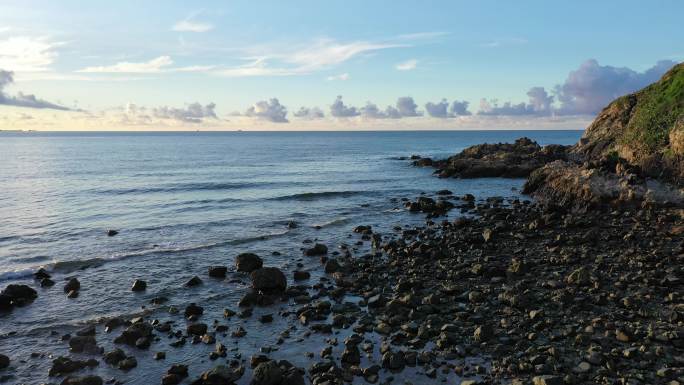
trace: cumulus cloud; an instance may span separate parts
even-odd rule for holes
[[[346,106],[342,100],[342,95],[336,97],[336,99],[330,107],[330,114],[334,117],[342,117],[340,118],[360,116],[360,113],[356,107]]]
[[[245,111],[244,115],[250,117],[258,118],[272,122],[281,123],[285,123],[289,122],[286,116],[287,114],[287,110],[285,106],[281,105],[277,98],[272,98],[267,101],[259,101]]]
[[[5,105],[30,108],[65,110],[71,110],[68,108],[60,105],[54,104],[38,98],[32,94],[24,94],[20,92],[14,96],[10,96],[4,92],[4,88],[10,85],[14,82],[13,72],[2,70],[0,70],[0,105]]]
[[[417,105],[414,101],[412,97],[399,97],[396,103],[396,108],[401,116],[402,117],[410,117],[421,116],[422,114],[417,111]]]
[[[469,102],[464,100],[462,101],[454,100],[451,105],[449,111],[452,116],[464,116],[471,115],[471,111],[468,111]]]
[[[430,102],[426,103],[425,108],[429,116],[439,118],[447,118],[448,103],[446,99],[442,99],[440,102],[434,103]]]
[[[407,71],[415,69],[417,66],[418,61],[415,59],[411,59],[396,65],[395,68],[400,71]]]
[[[216,103],[210,103],[204,106],[199,103],[192,103],[183,108],[177,108],[164,106],[155,108],[152,111],[153,116],[160,119],[171,119],[193,123],[200,123],[205,119],[210,118],[217,119],[215,111]],[[131,105],[127,106],[127,110],[131,110]],[[136,106],[132,104],[132,108],[136,108]]]
[[[543,87],[533,87],[526,93],[529,98],[529,104],[534,112],[539,113],[547,113],[551,111],[554,97],[549,95]]]
[[[654,66],[643,72],[638,72],[625,67],[601,66],[594,58],[585,62],[576,70],[571,72],[563,84],[556,86],[555,91],[560,103],[559,114],[594,114],[598,112],[615,98],[638,90],[656,81],[669,69],[677,63],[670,60],[659,61]]]
[[[466,101],[462,101],[454,100],[450,106],[447,99],[443,99],[439,102],[435,103],[430,102],[426,103],[425,107],[427,112],[429,116],[437,118],[446,118],[460,116],[466,116],[471,114],[468,110],[469,103]]]
[[[555,112],[553,108],[554,97],[549,95],[543,87],[533,87],[526,92],[529,99],[528,103],[523,102],[519,103],[506,102],[501,106],[496,99],[491,100],[481,99],[478,114],[482,115],[499,116],[503,115],[514,116],[522,116],[529,115],[546,116],[551,115]]]
[[[316,107],[309,108],[307,107],[301,107],[298,111],[294,112],[294,116],[298,118],[308,119],[311,120],[316,119],[320,119],[324,118],[324,113],[320,108]]]
[[[12,71],[19,72],[41,72],[48,71],[50,66],[57,57],[57,48],[64,43],[53,42],[44,37],[39,38],[22,36],[15,36],[4,39],[0,39],[0,68],[5,68]]]
[[[401,114],[396,108],[391,106],[387,106],[384,111],[379,109],[375,103],[367,102],[366,106],[360,109],[361,116],[367,119],[397,119],[401,118]]]

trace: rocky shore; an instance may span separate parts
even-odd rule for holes
[[[138,370],[140,356],[165,368],[161,378],[145,378],[145,383],[213,385],[235,384],[270,385],[445,382],[456,377],[461,385],[498,384],[570,385],[575,384],[683,384],[684,378],[684,216],[679,159],[683,156],[680,144],[681,114],[669,119],[662,138],[671,138],[650,159],[665,167],[664,173],[648,167],[643,147],[635,156],[627,156],[631,135],[639,136],[630,119],[639,120],[640,100],[649,99],[649,90],[625,98],[632,103],[627,118],[622,108],[608,106],[577,146],[542,146],[524,137],[511,144],[477,145],[443,161],[414,157],[414,165],[436,167],[440,177],[529,177],[524,189],[535,201],[494,197],[454,196],[448,189],[396,202],[413,215],[426,216],[423,226],[399,226],[383,233],[364,223],[348,231],[349,243],[329,244],[323,240],[305,240],[294,272],[284,272],[253,252],[234,255],[230,265],[210,266],[206,273],[183,282],[188,291],[212,280],[249,283],[251,287],[237,303],[226,303],[220,318],[207,312],[204,297],[180,306],[166,305],[168,298],[160,296],[142,305],[165,309],[165,316],[110,317],[70,333],[50,332],[69,348],[69,355],[50,356],[49,382],[67,385],[121,384],[116,377],[103,379],[96,370],[103,365],[126,373]],[[0,294],[0,311],[11,312],[32,304],[39,294],[31,285],[8,285]],[[259,340],[258,353],[246,357],[237,343],[251,332],[247,321],[278,328],[274,346]],[[166,358],[187,345],[207,353],[185,362],[166,362]],[[0,351],[0,381],[22,382],[10,374],[17,361]],[[64,277],[63,295],[74,299],[85,289],[77,277]],[[36,272],[34,286],[48,289],[57,283],[48,271],[40,270]],[[148,290],[147,276],[133,278],[128,290],[140,293]],[[681,64],[661,80],[668,91],[681,75]],[[278,349],[306,355],[307,366],[296,365]],[[199,371],[194,365],[206,359],[213,363],[210,369]],[[307,341],[315,341],[317,351],[306,351]],[[419,377],[410,382],[405,375],[409,369]],[[618,134],[605,127],[611,121]],[[321,275],[314,282],[311,272]]]

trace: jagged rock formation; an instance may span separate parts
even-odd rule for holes
[[[635,93],[618,98],[605,108],[587,129],[581,139],[568,153],[569,162],[552,162],[532,172],[523,191],[534,196],[543,202],[557,206],[573,207],[602,206],[684,205],[684,119],[684,63],[674,67],[657,82]]]
[[[549,162],[561,159],[566,159],[567,146],[557,145],[541,146],[528,138],[524,137],[518,139],[513,143],[481,144],[469,147],[460,153],[443,160],[434,161],[428,158],[421,158],[414,161],[414,165],[421,166],[432,166],[437,168],[440,177],[476,178],[487,177],[523,178],[529,176],[531,172]]]
[[[601,162],[619,159],[624,159],[629,165],[638,167],[647,176],[680,185],[684,184],[684,63],[675,66],[657,82],[635,93],[618,98],[606,107],[586,130],[580,142],[572,148],[572,153],[590,162]]]

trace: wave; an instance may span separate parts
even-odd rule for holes
[[[123,188],[115,189],[106,189],[90,190],[98,194],[111,195],[136,194],[156,193],[175,192],[208,191],[217,191],[241,189],[246,188],[263,187],[272,186],[275,182],[205,182],[201,183],[186,183],[172,184],[164,186]]]
[[[337,218],[333,220],[319,224],[314,224],[312,227],[320,228],[331,227],[333,226],[345,224],[350,222],[351,220],[350,218],[344,217],[340,217],[342,218]]]
[[[349,197],[369,193],[366,191],[325,191],[321,192],[314,192],[300,193],[294,194],[275,197],[269,200],[294,200],[307,201],[321,199],[340,197]]]
[[[289,230],[277,232],[224,241],[180,247],[161,248],[157,247],[130,252],[115,254],[108,257],[98,257],[65,261],[59,261],[51,263],[13,271],[0,272],[0,281],[14,280],[23,279],[31,277],[36,270],[43,268],[50,272],[64,274],[69,274],[81,270],[98,267],[104,265],[105,263],[124,260],[130,258],[151,255],[159,255],[180,253],[199,250],[206,250],[219,247],[231,245],[239,245],[276,238],[288,234]]]

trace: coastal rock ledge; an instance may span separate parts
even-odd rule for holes
[[[684,63],[675,66],[657,82],[635,93],[618,98],[607,106],[587,129],[578,143],[568,151],[568,161],[554,161],[532,172],[523,192],[534,196],[544,203],[567,207],[625,206],[643,206],[647,205],[684,206]]]

